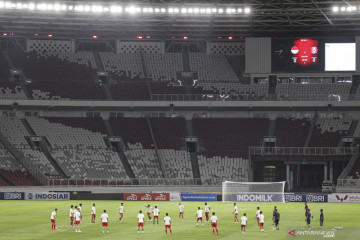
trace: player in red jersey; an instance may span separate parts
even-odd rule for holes
[[[168,214],[167,212],[165,218],[164,216],[165,230],[167,236],[167,230],[169,227],[170,234],[172,235],[171,223],[171,219],[168,215]]]
[[[57,209],[56,207],[55,209],[51,214],[51,218],[50,218],[52,225],[52,230],[58,230],[56,228],[55,217],[56,219]]]
[[[217,220],[218,220],[216,216],[215,217],[215,212],[212,213],[213,216],[211,218],[211,223],[214,236],[215,234],[215,229],[217,234],[218,236],[219,234],[217,226]]]

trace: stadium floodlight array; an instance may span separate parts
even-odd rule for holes
[[[285,182],[238,182],[226,181],[222,183],[222,202],[240,202],[244,201],[249,202],[266,202],[271,200],[271,202],[281,202],[285,203],[285,193],[284,195]]]
[[[344,13],[353,12],[359,10],[360,10],[360,5],[359,8],[355,6],[347,5],[348,6],[344,6],[338,7],[340,6],[334,6],[332,9],[333,12],[336,13]]]
[[[238,15],[243,14],[247,15],[251,13],[251,9],[245,6],[241,7],[223,7],[203,6],[199,7],[189,6],[163,6],[159,5],[155,6],[137,6],[133,5],[129,6],[125,5],[102,5],[84,4],[52,3],[51,2],[45,3],[17,2],[5,1],[0,1],[0,9],[11,10],[26,11],[49,12],[63,12],[86,13],[92,13],[99,14],[103,13],[120,14],[176,14],[183,15],[181,14],[198,15]]]

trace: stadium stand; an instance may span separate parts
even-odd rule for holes
[[[103,87],[98,84],[86,81],[59,81],[55,82],[51,81],[35,81],[27,85],[28,89],[31,91],[32,95],[35,100],[89,100],[103,100],[107,98],[104,91]]]
[[[164,54],[156,53],[143,53],[146,68],[149,79],[150,77],[154,81],[163,81],[167,82],[172,81],[172,82],[176,80],[176,72],[179,71],[179,72],[183,71],[182,54],[180,53],[168,53]]]
[[[110,91],[114,100],[121,100],[125,101],[136,100],[150,100],[150,97],[147,85],[148,84],[144,81],[138,81],[132,80],[134,81],[118,81],[115,83],[110,87]]]
[[[144,149],[141,143],[132,144],[128,143],[129,150],[125,150],[125,154],[134,173],[136,178],[142,179],[161,178],[163,177],[158,159],[157,158],[156,153],[154,149]]]
[[[346,118],[334,119],[322,118],[318,118],[316,124],[316,126],[313,132],[309,145],[311,147],[335,147],[338,145],[339,141],[342,136],[347,136],[351,125],[352,119]]]
[[[26,95],[21,86],[14,83],[6,82],[8,81],[2,80],[4,81],[0,81],[0,99],[22,100],[26,100],[27,99]]]
[[[72,179],[128,179],[126,172],[118,155],[111,151],[104,149],[53,149],[50,153],[63,168],[66,174]]]
[[[171,83],[161,82],[151,82],[150,85],[152,94],[186,94],[186,88],[183,86],[175,85]]]
[[[251,84],[229,83],[215,83],[199,82],[195,88],[197,89],[196,92],[198,94],[224,94],[234,96],[238,96],[239,101],[242,99],[247,100],[260,100],[265,98],[268,94],[268,86],[265,84],[257,84],[249,85]]]
[[[193,178],[193,175],[191,163],[190,153],[184,150],[164,149],[159,149],[159,153],[165,163],[166,175],[169,178],[188,179]]]
[[[106,145],[103,139],[103,135],[101,133],[95,132],[80,128],[75,128],[69,127],[60,123],[52,123],[45,119],[44,118],[28,117],[27,120],[34,131],[40,136],[46,136],[46,138],[49,142],[51,147],[57,149],[57,148],[64,149],[72,149],[76,148],[81,149],[107,149]]]
[[[215,156],[238,158],[248,159],[248,148],[251,146],[260,146],[260,140],[263,136],[267,135],[269,123],[269,119],[255,118],[193,118],[194,132],[195,135],[200,137],[204,147],[205,147],[205,151],[204,156],[210,157]]]
[[[140,53],[125,53],[117,54],[109,52],[100,52],[100,56],[105,70],[111,72],[116,80],[138,80],[145,77],[144,76],[141,61]]]
[[[282,118],[278,118],[276,119],[275,130],[275,135],[278,139],[277,140],[277,146],[282,147],[304,147],[307,136],[310,129],[311,124],[311,120],[309,119]]]
[[[0,174],[7,180],[16,186],[37,186],[42,185],[34,179],[29,173],[18,170],[12,171],[14,170],[8,170],[0,169]]]
[[[185,138],[186,134],[186,123],[184,118],[167,118],[150,118],[151,125],[153,130],[156,143],[159,149],[171,149],[180,150],[181,146],[180,142],[181,138]]]
[[[121,136],[125,142],[131,144],[141,144],[142,147],[147,148],[153,148],[153,143],[149,127],[146,118],[110,118],[109,121],[112,128],[116,136]]]
[[[54,82],[63,81],[74,81],[91,82],[96,71],[91,67],[97,67],[90,64],[91,60],[87,59],[88,55],[76,55],[70,59],[79,59],[75,61],[77,62],[72,62],[65,57],[64,60],[56,56],[52,55],[45,57],[41,56],[35,52],[26,53],[18,51],[13,51],[8,53],[15,67],[23,70],[27,78],[33,79],[33,82],[38,81],[50,81]]]
[[[333,84],[277,84],[275,93],[277,94],[279,100],[305,100],[310,98],[313,100],[324,100],[324,96],[337,95],[341,96],[341,99],[346,100],[350,92],[351,84],[345,83],[335,83]]]
[[[86,117],[43,117],[51,123],[58,123],[75,128],[81,128],[86,129],[93,132],[98,132],[105,135],[107,134],[107,130],[104,123],[103,119],[99,117],[90,117],[92,118]]]
[[[199,81],[210,82],[238,82],[239,80],[225,56],[226,55],[217,54],[193,53],[189,53],[190,67],[191,71],[197,72],[199,77]]]
[[[204,185],[219,184],[226,180],[232,179],[236,179],[236,181],[247,181],[248,177],[248,160],[240,158],[220,157],[219,156],[209,157],[200,155],[198,156],[200,175],[201,173],[202,182]]]

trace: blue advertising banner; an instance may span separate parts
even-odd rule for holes
[[[181,193],[181,200],[184,201],[217,201],[217,194],[209,194],[191,193]]]
[[[288,202],[328,202],[328,195],[326,194],[285,194],[285,201]]]
[[[236,194],[232,194],[232,201],[237,202],[282,202],[282,194],[271,194],[263,193],[265,194],[257,193],[252,194],[250,193],[240,193]]]
[[[0,200],[24,200],[24,192],[1,192],[0,195]]]

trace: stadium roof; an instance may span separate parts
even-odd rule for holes
[[[322,0],[239,0],[230,1],[224,0],[210,1],[162,0],[144,0],[130,1],[126,3],[119,1],[62,1],[56,2],[48,0],[41,1],[13,0],[6,1],[0,0],[0,33],[11,33],[17,36],[33,37],[36,33],[38,37],[52,35],[58,38],[68,38],[85,39],[95,35],[103,39],[134,39],[138,36],[149,36],[153,39],[161,39],[180,38],[187,36],[192,39],[215,39],[219,37],[277,36],[302,35],[319,36],[356,35],[360,33],[360,1]]]

